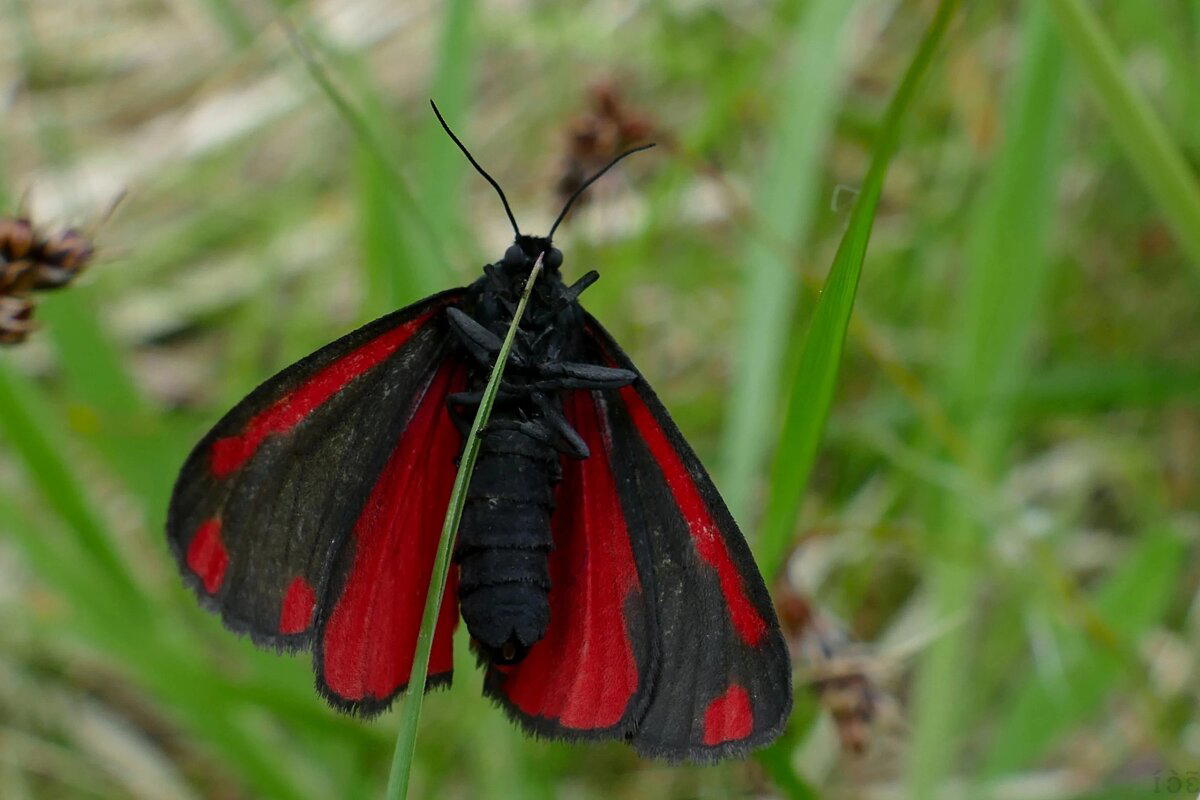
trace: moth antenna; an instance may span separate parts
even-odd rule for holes
[[[522,236],[517,223],[503,190],[494,178],[490,176],[476,160],[458,137],[453,132],[442,115],[435,102],[431,99],[430,104],[439,122],[447,134],[458,147],[478,173],[486,179],[499,195],[509,220],[517,237]]]
[[[604,167],[587,180],[569,197],[546,237],[548,239],[552,239],[554,232],[563,220],[577,198],[593,183],[619,162],[628,156],[654,147],[656,143],[650,143],[626,151],[617,156]]]

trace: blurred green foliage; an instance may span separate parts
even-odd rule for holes
[[[584,299],[633,355],[719,479],[758,553],[769,529],[772,566],[793,549],[783,582],[839,617],[859,639],[898,720],[877,719],[866,755],[841,754],[828,715],[802,686],[813,666],[797,658],[799,705],[788,734],[761,759],[703,768],[644,763],[619,744],[573,747],[525,738],[482,698],[462,640],[456,687],[426,699],[413,776],[415,797],[525,798],[924,797],[1162,797],[1200,761],[1197,535],[1200,531],[1200,187],[1200,7],[1192,0],[1132,3],[1061,0],[963,4],[913,99],[877,208],[826,429],[811,470],[786,418],[819,435],[824,411],[803,378],[819,290],[852,217],[889,100],[939,5],[925,0],[605,3],[399,3],[382,0],[173,0],[169,3],[4,0],[0,7],[0,200],[10,213],[24,203],[42,225],[93,225],[122,187],[128,199],[95,233],[101,256],[79,285],[44,299],[36,314],[44,327],[26,345],[0,353],[0,797],[378,797],[385,780],[396,715],[368,724],[335,715],[313,694],[308,661],[259,651],[221,629],[180,585],[161,532],[172,479],[189,447],[227,407],[270,373],[372,316],[473,277],[511,235],[496,201],[443,138],[425,104],[431,93],[508,193],[525,228],[537,231],[553,217],[570,121],[586,109],[587,86],[603,80],[652,120],[662,146],[605,181],[559,236],[569,276],[596,266],[604,277]],[[287,37],[284,15],[330,84],[323,89]],[[328,101],[334,95],[356,108],[357,122]],[[823,354],[836,369],[840,336]]]

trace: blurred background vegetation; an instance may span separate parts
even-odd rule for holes
[[[396,716],[367,724],[332,714],[313,693],[308,659],[258,652],[199,610],[178,579],[161,531],[172,479],[189,447],[226,408],[273,371],[375,315],[474,277],[511,236],[497,201],[438,129],[426,103],[431,95],[507,191],[526,230],[544,229],[558,206],[557,187],[623,129],[662,144],[604,181],[559,236],[569,276],[602,271],[585,300],[639,363],[711,469],[776,586],[796,647],[798,709],[783,740],[753,760],[708,768],[642,762],[620,744],[573,747],[523,738],[482,696],[463,640],[455,688],[427,699],[412,782],[415,796],[449,798],[997,797],[1030,799],[1195,796],[1199,782],[1200,524],[1200,3],[1070,0],[970,3],[954,19],[912,107],[879,204],[828,426],[811,474],[782,420],[803,421],[811,388],[796,379],[802,338],[863,180],[883,110],[937,5],[925,0],[571,2],[340,0],[2,0],[0,17],[0,209],[54,230],[73,224],[95,236],[98,258],[77,285],[40,300],[30,341],[0,353],[0,798],[375,798],[385,780]],[[357,110],[340,111],[314,72]]]

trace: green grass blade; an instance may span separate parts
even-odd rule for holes
[[[254,37],[254,29],[244,14],[232,0],[203,0],[202,4],[205,8],[207,14],[236,48],[242,48],[250,44]]]
[[[1051,35],[1045,13],[1030,11],[1026,23],[1023,69],[1016,77],[1004,139],[997,161],[992,165],[969,231],[968,264],[953,346],[947,356],[949,403],[962,417],[980,466],[987,471],[997,460],[1010,431],[1011,398],[1028,379],[1026,348],[1049,276],[1047,248],[1055,206],[1064,116],[1062,112],[1064,88],[1061,52]]]
[[[1088,412],[1102,412],[1119,406],[1158,408],[1177,402],[1200,404],[1200,367],[1185,368],[1174,364],[1149,358],[1135,363],[1127,359],[1100,360],[1064,363],[1045,369],[1021,387],[1016,387],[1012,397],[1013,409],[1029,416]]]
[[[360,144],[356,167],[361,224],[360,240],[370,294],[366,299],[368,316],[373,317],[443,289],[446,285],[445,262],[447,256],[438,243],[456,240],[445,233],[445,226],[432,211],[426,201],[426,176],[417,169],[422,160],[415,155],[420,135],[413,134],[405,138],[406,164],[412,165],[405,174],[411,179],[399,186],[399,169],[382,159],[378,149]],[[350,82],[361,106],[361,113],[374,129],[381,132],[398,129],[387,101],[370,72],[369,63],[359,56],[344,54],[339,61],[342,73]],[[420,197],[420,217],[412,215],[407,196]],[[425,132],[437,126],[426,125],[419,128]],[[395,142],[395,134],[384,138]]]
[[[943,340],[954,343],[946,358],[945,395],[952,417],[966,433],[965,469],[974,479],[989,486],[996,481],[1012,429],[1011,387],[1024,383],[1028,366],[1025,348],[1039,314],[1051,264],[1046,251],[1055,208],[1062,125],[1062,59],[1045,6],[1029,4],[1024,19],[1020,62],[1005,108],[1006,125],[1000,151],[991,166],[972,217],[962,299],[955,304],[957,313]],[[913,740],[909,766],[909,791],[912,796],[932,796],[962,758],[964,710],[973,706],[973,687],[967,677],[976,645],[984,652],[995,652],[994,631],[977,631],[958,625],[934,642],[921,662],[916,681]],[[930,503],[927,543],[927,590],[933,613],[939,621],[969,613],[985,568],[981,555],[989,537],[970,498],[939,493]]]
[[[0,519],[4,519],[4,540],[17,546],[40,579],[70,601],[74,609],[94,627],[98,616],[104,613],[122,615],[128,611],[119,598],[110,597],[110,581],[96,570],[96,563],[81,553],[77,547],[64,546],[58,530],[43,519],[35,519],[9,493],[0,491]]]
[[[404,208],[406,218],[413,221],[422,234],[435,260],[445,263],[445,250],[438,230],[423,206],[417,201],[416,196],[386,143],[387,139],[376,122],[376,115],[364,115],[341,91],[330,78],[324,66],[295,29],[285,21],[284,25],[290,41],[309,74],[351,129],[361,144],[368,149],[388,176],[387,186],[391,188]]]
[[[360,145],[355,157],[356,199],[358,205],[359,245],[368,290],[364,299],[363,315],[368,318],[375,318],[421,295],[427,287],[419,274],[408,268],[407,250],[408,240],[402,232],[399,220],[404,216],[387,170],[373,151]]]
[[[959,3],[958,0],[943,0],[885,113],[866,178],[841,241],[800,352],[799,362],[789,391],[780,443],[774,465],[765,521],[758,539],[756,555],[765,575],[776,573],[790,544],[792,529],[832,402],[846,332],[877,207],[890,160],[898,146],[903,120]]]
[[[1109,121],[1114,135],[1163,212],[1196,273],[1200,277],[1200,184],[1154,109],[1125,75],[1117,48],[1089,6],[1082,0],[1054,0],[1050,4],[1063,42],[1080,63]]]
[[[452,279],[453,264],[447,259],[467,252],[472,238],[462,225],[462,182],[466,163],[437,125],[420,125],[405,143],[405,163],[410,165],[411,189],[420,197],[421,219],[408,214],[396,196],[399,189],[390,185],[393,175],[371,150],[358,159],[363,226],[362,239],[368,281],[373,290],[368,302],[377,302],[379,313],[440,290]],[[469,98],[474,34],[472,0],[456,0],[444,5],[437,61],[429,92],[449,120],[461,120]],[[386,100],[374,86],[364,66],[356,62],[350,67],[364,117],[375,120],[378,130],[391,129]],[[449,252],[423,245],[431,231],[436,242],[454,243]]]
[[[1011,697],[999,707],[1005,710],[995,722],[996,734],[988,749],[984,772],[994,777],[1028,767],[1078,726],[1100,710],[1117,685],[1146,678],[1138,652],[1140,635],[1158,625],[1174,600],[1172,592],[1187,561],[1187,543],[1169,524],[1159,523],[1149,529],[1113,575],[1089,598],[1078,599],[1068,595],[1075,587],[1064,587],[1067,597],[1056,597],[1055,608],[1070,612],[1059,631],[1062,664],[1060,680],[1045,676],[1019,684]]]
[[[164,492],[169,488],[174,456],[163,444],[163,425],[144,399],[128,367],[125,354],[113,343],[95,309],[105,306],[112,295],[99,291],[100,286],[79,286],[46,298],[39,306],[38,312],[56,349],[74,432],[105,458],[142,503],[145,517],[153,523],[159,520]]]
[[[140,600],[141,593],[113,544],[104,521],[93,508],[84,489],[62,455],[62,449],[50,433],[52,424],[48,419],[34,388],[5,363],[0,362],[0,435],[8,441],[47,503],[73,531],[80,545],[96,562],[119,591],[135,602],[130,607],[140,610],[146,607]]]
[[[756,478],[770,449],[773,426],[777,410],[779,368],[788,338],[798,278],[795,259],[790,257],[806,237],[822,176],[821,159],[834,126],[838,98],[847,74],[839,52],[853,4],[842,0],[813,0],[799,17],[787,51],[792,62],[777,101],[780,114],[771,133],[772,147],[760,182],[753,193],[759,232],[746,243],[746,275],[743,287],[731,400],[722,440],[720,486],[722,494],[735,517],[747,524],[746,513]]]
[[[801,776],[792,762],[792,755],[798,746],[803,732],[809,730],[821,712],[810,686],[800,686],[793,689],[794,699],[793,711],[787,726],[780,738],[767,747],[754,753],[754,757],[781,795],[789,800],[817,800],[820,796],[816,789]]]
[[[430,656],[439,610],[444,591],[453,546],[480,444],[480,431],[487,421],[496,397],[505,366],[534,284],[542,269],[542,257],[539,256],[530,274],[482,396],[479,407],[466,440],[449,503],[432,573],[407,692],[401,710],[401,721],[386,794],[387,800],[406,799]]]
[[[72,395],[94,407],[96,411],[106,416],[124,416],[143,411],[144,404],[120,350],[113,345],[95,311],[104,301],[96,287],[82,285],[46,298],[39,306],[38,314],[46,324],[56,347]]]
[[[442,242],[469,243],[473,238],[464,226],[463,177],[469,168],[457,148],[450,145],[439,125],[419,125],[412,138],[414,170],[422,207]],[[448,121],[464,120],[470,95],[476,22],[475,0],[451,0],[442,5],[437,61],[428,91]],[[426,282],[422,295],[443,288],[448,279],[447,270],[452,268],[443,255],[425,248],[414,248],[413,259],[417,272]],[[413,231],[409,237],[415,241],[420,231]],[[400,218],[400,224],[408,226],[408,218]],[[400,301],[411,302],[416,297],[404,297]]]

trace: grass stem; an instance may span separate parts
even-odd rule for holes
[[[868,171],[814,312],[789,390],[780,443],[775,459],[765,519],[756,543],[756,555],[765,575],[773,575],[781,565],[792,540],[792,532],[832,402],[845,339],[877,207],[890,161],[898,146],[902,124],[960,0],[943,0],[922,40],[885,113]]]
[[[447,510],[428,591],[407,692],[401,710],[401,721],[385,796],[386,800],[400,800],[407,795],[428,667],[437,620],[449,569],[450,559],[469,484],[479,449],[481,431],[491,413],[506,363],[535,282],[541,272],[543,259],[540,254],[532,269],[493,368],[466,441]]]

